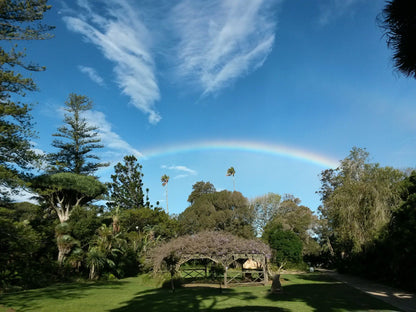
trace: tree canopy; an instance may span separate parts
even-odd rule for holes
[[[368,163],[368,153],[363,149],[353,148],[348,157],[341,161],[341,165],[336,169],[323,171],[321,177],[322,184],[320,192],[323,203],[320,209],[323,219],[327,220],[329,229],[339,247],[339,251],[345,254],[361,251],[364,246],[378,237],[391,218],[392,212],[400,205],[400,192],[399,183],[405,177],[401,171],[390,167],[381,167],[377,164]]]
[[[127,209],[140,208],[144,206],[144,195],[142,187],[143,187],[143,180],[142,166],[137,162],[137,158],[134,155],[124,156],[124,164],[120,163],[117,163],[114,168],[115,173],[111,176],[112,182],[108,183],[109,197],[109,201],[107,204],[112,208],[117,206],[121,209]]]
[[[105,186],[94,177],[65,172],[66,173],[48,174],[42,175],[34,179],[32,183],[32,187],[40,196],[44,200],[49,204],[51,208],[55,210],[61,222],[65,222],[68,220],[74,206],[81,206],[95,199],[106,192]]]
[[[216,190],[213,184],[209,182],[199,181],[192,186],[193,190],[189,196],[187,201],[193,204],[197,198],[199,198],[201,195],[214,193],[217,191]]]
[[[263,238],[269,245],[273,250],[273,259],[280,268],[282,268],[288,263],[296,264],[302,261],[302,255],[303,245],[301,240],[297,234],[290,230],[284,230],[282,224],[275,224],[268,226],[265,230],[263,234]]]
[[[196,233],[203,230],[218,230],[225,231],[248,238],[254,237],[254,233],[252,225],[254,216],[252,207],[249,204],[248,200],[239,192],[224,191],[219,192],[203,194],[196,199],[193,204],[180,214],[178,218],[183,232],[187,234]]]

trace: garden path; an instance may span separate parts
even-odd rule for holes
[[[373,296],[402,310],[406,312],[416,312],[416,295],[413,293],[396,289],[385,285],[380,284],[358,277],[344,274],[340,274],[334,271],[330,270],[318,269],[318,271],[328,275],[337,280],[345,283],[368,294]]]

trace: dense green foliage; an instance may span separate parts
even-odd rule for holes
[[[263,235],[263,239],[269,244],[273,251],[273,261],[281,268],[285,267],[288,263],[293,264],[299,264],[302,260],[302,251],[303,247],[301,239],[292,231],[288,230],[284,230],[282,224],[273,224],[265,229]]]
[[[411,290],[416,290],[416,269],[414,265],[416,262],[416,245],[412,242],[416,242],[416,172],[413,172],[403,183],[403,204],[396,210],[392,213],[392,217],[389,223],[385,228],[382,235],[373,241],[371,245],[366,246],[363,250],[346,261],[340,262],[340,269],[381,281]]]
[[[388,167],[381,167],[377,164],[368,163],[368,154],[365,150],[354,148],[348,157],[343,160],[338,168],[334,170],[327,170],[322,173],[322,186],[320,191],[323,203],[320,209],[323,218],[328,221],[327,225],[330,236],[326,239],[332,239],[332,247],[340,257],[345,258],[354,253],[360,252],[364,247],[380,236],[390,220],[393,212],[400,206],[400,193],[399,182],[405,177],[401,171]]]
[[[91,152],[104,146],[98,143],[101,141],[97,132],[98,128],[89,124],[83,114],[92,109],[92,101],[85,96],[79,95],[73,93],[69,95],[68,99],[65,103],[65,112],[64,125],[58,128],[58,132],[53,135],[59,138],[53,141],[51,145],[58,149],[58,152],[47,156],[51,165],[49,170],[53,172],[69,172],[77,174],[91,175],[101,167],[107,167],[108,163],[98,163],[99,157],[91,153]],[[93,158],[96,161],[88,161]]]
[[[301,243],[301,254],[309,256],[315,254],[319,254],[320,247],[316,241],[312,236],[314,232],[317,222],[317,218],[309,208],[299,204],[301,203],[300,199],[296,198],[292,195],[286,194],[283,198],[283,200],[275,210],[272,217],[264,227],[264,231],[263,235],[272,232],[276,229],[280,229],[295,234]],[[292,259],[287,262],[292,262]],[[297,259],[295,263],[299,262]]]
[[[38,287],[46,284],[54,280],[53,272],[55,264],[54,259],[51,259],[50,254],[54,249],[54,219],[44,214],[40,206],[27,203],[19,203],[17,204],[9,204],[4,207],[0,207],[0,289]]]
[[[143,232],[151,229],[154,235],[163,237],[164,238],[168,238],[175,237],[178,229],[177,221],[173,219],[159,207],[153,208],[143,207],[139,209],[133,209],[122,212],[120,216],[120,223],[123,228],[129,231],[139,230],[139,231]]]
[[[392,284],[414,290],[416,289],[416,272],[414,268],[416,250],[413,243],[415,239],[416,213],[415,195],[416,191],[416,173],[412,173],[409,177],[405,178],[404,172],[388,167],[381,167],[377,164],[367,163],[368,153],[360,149],[353,149],[350,155],[341,162],[341,166],[334,171],[323,171],[321,193],[323,201],[323,205],[320,210],[322,214],[318,233],[324,249],[325,261],[331,261],[340,270],[363,275]]]
[[[4,187],[12,188],[24,185],[25,177],[28,173],[28,169],[33,168],[37,155],[32,151],[30,141],[34,135],[32,119],[30,113],[30,104],[21,102],[26,93],[37,90],[35,82],[30,78],[24,77],[24,71],[43,71],[43,67],[28,64],[24,62],[25,53],[18,51],[16,47],[10,44],[12,40],[22,40],[44,39],[50,37],[47,32],[53,28],[40,23],[45,12],[50,9],[45,0],[9,1],[0,1],[0,39],[2,43],[0,49],[0,174],[1,200],[7,200],[8,193]],[[11,45],[9,51],[4,50],[7,45]]]
[[[75,206],[84,206],[106,192],[105,186],[94,177],[67,172],[63,173],[49,174],[41,175],[32,181],[32,187],[39,195],[39,199],[44,202],[47,207],[56,213],[59,219],[60,223],[55,229],[57,246],[59,251],[58,256],[58,262],[62,265],[65,258],[78,243],[70,234],[70,228],[67,223]]]
[[[187,200],[189,203],[193,204],[197,198],[204,194],[211,194],[216,192],[216,190],[213,184],[209,182],[199,181],[192,186],[192,191]]]
[[[416,235],[416,172],[413,172],[409,178],[405,182],[405,191],[404,195],[405,201],[398,210],[393,213],[392,220],[389,227],[389,231],[387,236],[383,242],[386,250],[390,250],[387,248],[392,248],[388,254],[392,258],[388,266],[390,270],[389,274],[391,278],[406,288],[416,290],[416,266],[415,268],[416,259]]]
[[[224,190],[225,191],[203,194],[196,198],[192,205],[179,215],[178,219],[181,227],[181,233],[186,234],[192,234],[204,230],[208,230],[225,231],[248,238],[254,237],[254,233],[252,225],[254,216],[252,207],[249,204],[248,200],[239,192],[231,192]]]

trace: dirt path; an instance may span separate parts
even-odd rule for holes
[[[402,310],[406,312],[416,312],[416,294],[399,290],[364,279],[358,277],[336,273],[337,272],[326,270],[319,270],[319,271],[328,275],[335,279],[345,283],[368,294],[373,296]]]

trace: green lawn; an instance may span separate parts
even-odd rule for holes
[[[98,283],[74,283],[4,295],[0,296],[0,312],[23,311],[60,311],[64,312],[77,311],[112,311],[116,312],[139,311],[255,311],[399,311],[378,300],[350,287],[319,274],[320,273],[299,275],[286,275],[282,276],[283,293],[275,295],[269,293],[270,286],[254,286],[225,288],[221,294],[218,288],[195,287],[178,289],[173,293],[167,289],[157,288],[146,282],[140,277],[123,279],[119,281]]]

